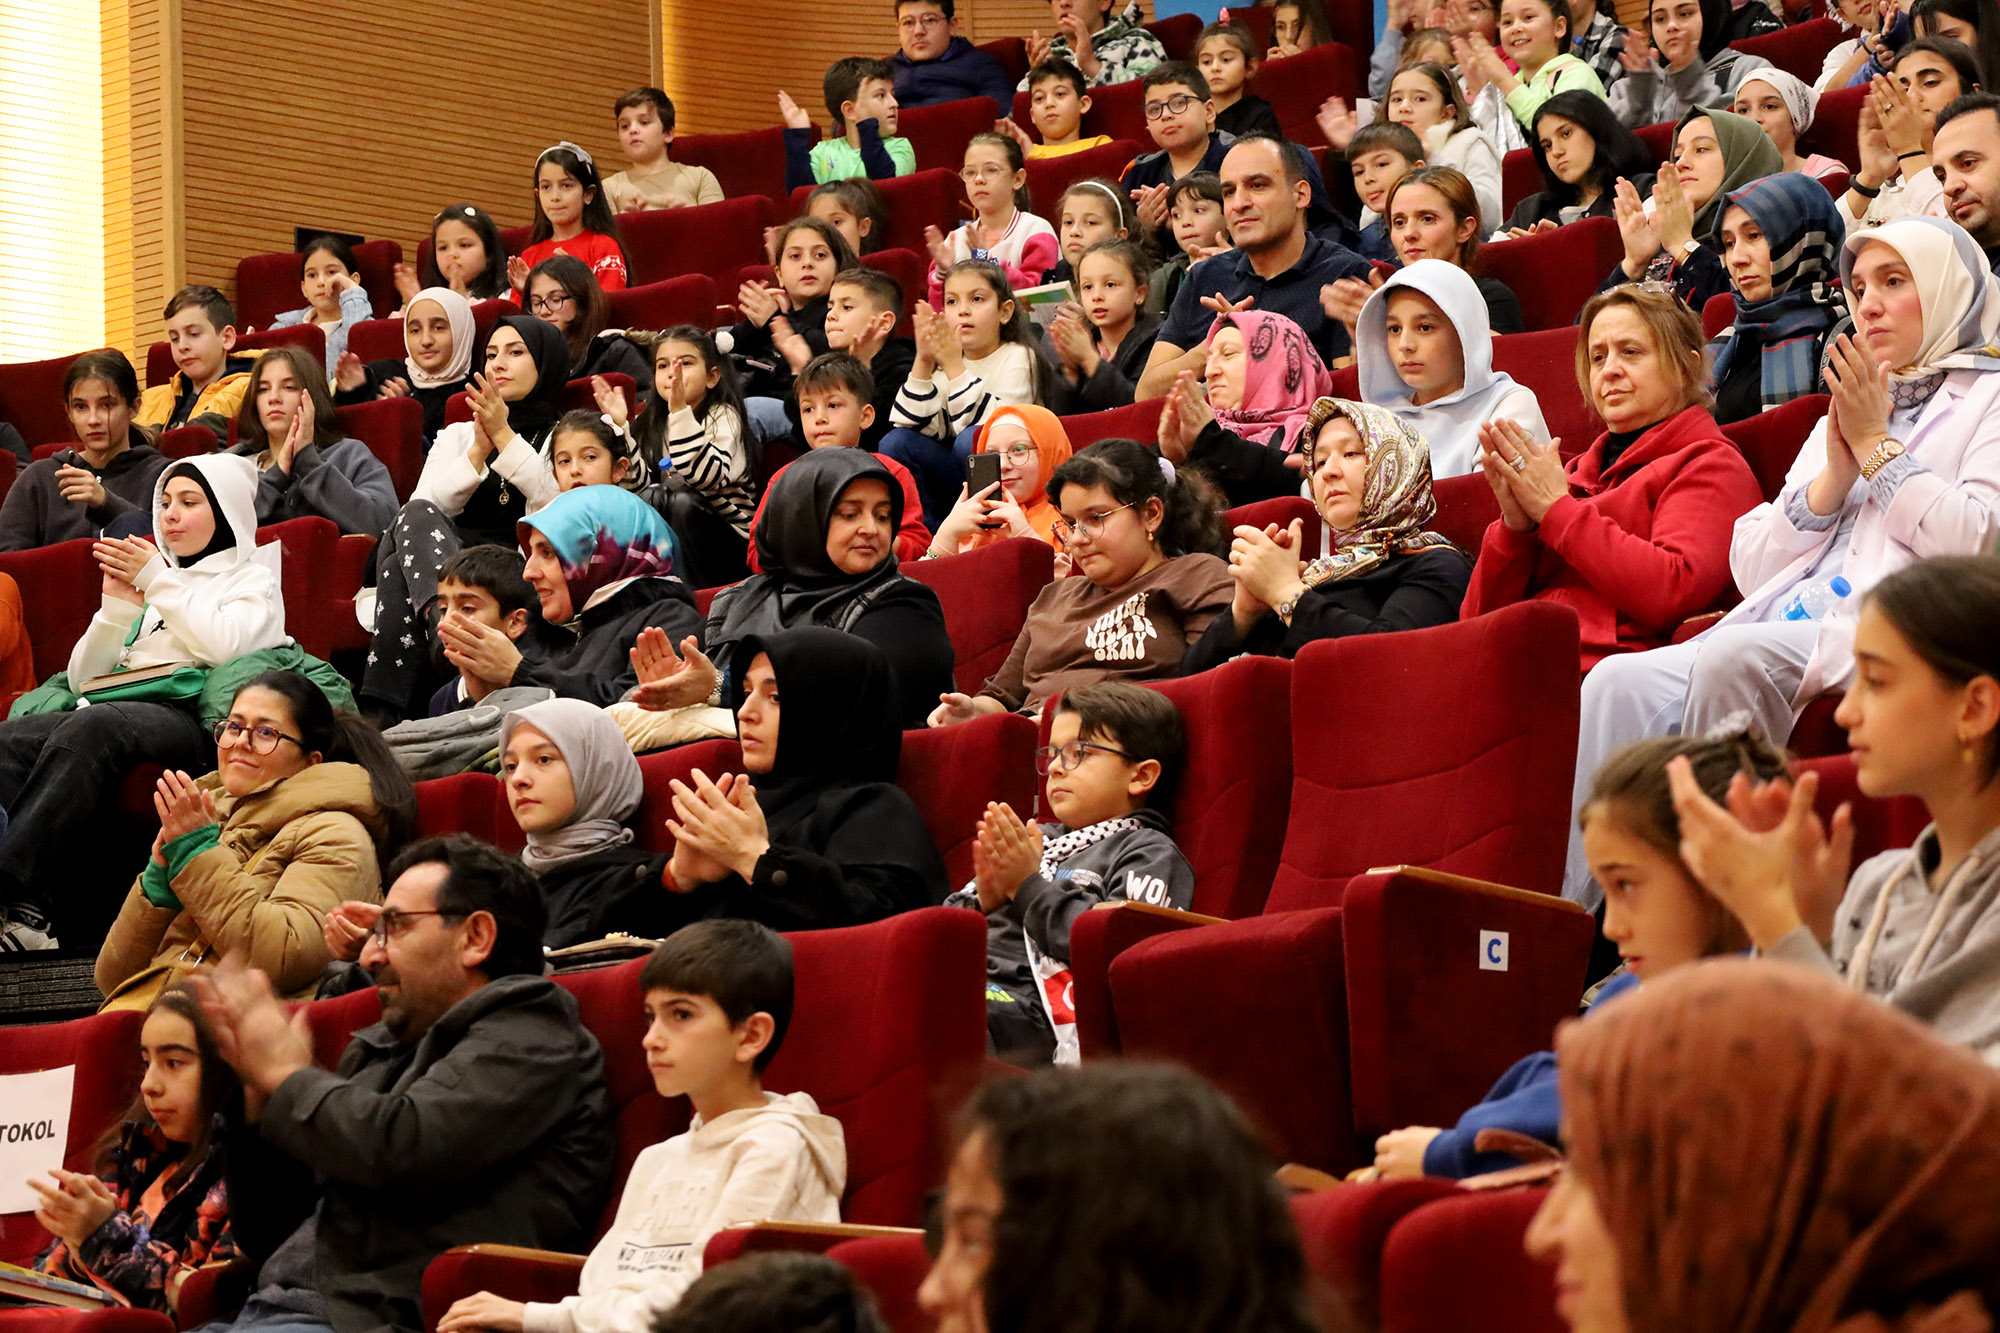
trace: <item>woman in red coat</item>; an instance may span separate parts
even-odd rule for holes
[[[1681,622],[1710,608],[1732,588],[1728,557],[1734,522],[1763,499],[1749,465],[1707,411],[1700,322],[1669,293],[1625,285],[1594,297],[1583,311],[1577,354],[1577,379],[1609,430],[1564,469],[1556,441],[1539,446],[1516,424],[1500,419],[1480,427],[1481,466],[1503,513],[1486,532],[1462,610],[1465,619],[1528,598],[1548,598],[1572,607],[1579,617],[1584,670],[1610,654],[1662,646]]]

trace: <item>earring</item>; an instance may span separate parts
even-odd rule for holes
[[[1961,750],[1962,762],[1969,764],[1976,762],[1977,758],[1977,749],[1974,738],[1962,733],[1957,737]]]

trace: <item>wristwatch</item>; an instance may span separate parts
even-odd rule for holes
[[[1901,442],[1892,438],[1884,441],[1860,466],[1860,475],[1865,480],[1872,480],[1877,473],[1890,462],[1906,452],[1905,447]]]
[[[1699,248],[1699,240],[1690,239],[1687,243],[1682,246],[1676,256],[1676,263],[1686,263]]]
[[[1280,619],[1289,625],[1299,600],[1303,593],[1303,591],[1288,598],[1274,608],[1275,612]]]

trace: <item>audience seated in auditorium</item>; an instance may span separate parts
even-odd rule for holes
[[[1985,1205],[2000,1174],[2000,1075],[1904,1018],[1798,968],[1766,961],[1716,960],[1647,985],[1597,1020],[1566,1027],[1558,1042],[1568,1162],[1526,1233],[1529,1255],[1556,1270],[1567,1319],[1574,1330],[1768,1328],[1980,1328],[2000,1301],[2000,1215]]]
[[[1496,7],[1500,45],[1463,38],[1453,44],[1460,68],[1476,67],[1481,78],[1499,91],[1520,129],[1532,131],[1539,107],[1553,95],[1572,90],[1604,97],[1606,89],[1591,65],[1569,50],[1573,21],[1563,0],[1501,0]]]
[[[148,863],[134,882],[97,957],[95,980],[108,1009],[145,1007],[167,986],[206,961],[239,951],[284,997],[309,997],[328,960],[324,942],[326,915],[344,900],[380,900],[380,870],[415,832],[416,793],[373,727],[349,711],[337,711],[314,681],[294,671],[267,671],[237,690],[226,719],[216,727],[217,771],[198,780],[173,770],[159,778],[153,802],[162,823]]]
[[[1109,135],[1082,136],[1081,119],[1092,107],[1085,78],[1075,66],[1066,60],[1051,58],[1035,65],[1026,72],[1029,118],[1041,140],[1032,139],[1026,130],[1008,117],[996,122],[995,130],[1018,143],[1027,160],[1052,159],[1112,142]],[[1000,106],[1011,107],[1011,100],[1002,100]]]
[[[517,520],[555,498],[559,485],[542,450],[552,432],[570,354],[556,327],[526,314],[501,317],[473,358],[482,368],[467,390],[473,419],[444,427],[427,455],[413,495],[384,534],[376,555],[378,587],[376,630],[359,694],[371,717],[391,722],[418,715],[433,686],[421,647],[439,569],[462,546],[480,544],[515,545]]]
[[[443,286],[429,286],[408,297],[401,315],[407,357],[403,360],[383,359],[363,364],[352,352],[345,355],[337,366],[335,403],[342,406],[401,396],[413,397],[422,408],[424,437],[427,449],[445,429],[449,399],[468,388],[475,347],[476,325],[470,304],[464,296]]]
[[[371,300],[360,282],[358,262],[349,244],[334,235],[321,235],[310,238],[299,251],[301,268],[301,290],[308,303],[305,307],[280,313],[272,319],[272,328],[308,325],[319,327],[325,336],[325,373],[331,376],[345,351],[349,333],[354,325],[373,318]]]
[[[1768,67],[1771,61],[1732,48],[1732,0],[1650,0],[1645,31],[1633,29],[1619,57],[1627,73],[1607,91],[1607,100],[1620,121],[1632,128],[1681,120],[1693,109],[1731,106],[1731,94],[1751,70]],[[1769,11],[1760,0],[1750,0],[1741,8]]]
[[[1787,756],[1745,730],[1705,737],[1674,737],[1640,742],[1611,757],[1594,776],[1579,820],[1591,873],[1603,896],[1602,932],[1622,960],[1622,969],[1596,991],[1587,1014],[1594,1016],[1628,990],[1703,959],[1744,952],[1749,942],[1741,924],[1699,881],[1682,856],[1682,834],[1667,770],[1669,760],[1685,759],[1692,782],[1710,798],[1722,802],[1739,776],[1758,784],[1787,777]],[[1466,1112],[1452,1128],[1408,1127],[1379,1138],[1374,1166],[1378,1177],[1435,1176],[1462,1178],[1515,1165],[1511,1154],[1477,1148],[1481,1131],[1505,1130],[1560,1147],[1561,1105],[1554,1052],[1537,1052],[1513,1064],[1482,1101]]]
[[[1893,74],[1874,78],[1859,113],[1857,150],[1859,166],[1840,202],[1850,228],[1875,226],[1900,217],[1919,215],[1944,216],[1948,211],[1931,157],[1935,118],[1961,96],[1980,91],[1972,54],[1956,41],[1942,38],[1920,38],[1907,44],[1892,58]]]
[[[723,671],[739,684],[748,663],[737,647],[745,639],[808,625],[837,629],[872,642],[891,664],[899,700],[893,710],[904,725],[919,725],[952,680],[953,653],[936,593],[900,572],[892,541],[901,518],[903,495],[881,460],[858,448],[816,450],[784,469],[774,480],[753,532],[765,571],[721,592],[711,604],[704,638],[708,652],[677,660],[664,635],[643,635],[639,688],[633,700],[647,708],[683,707],[723,697]],[[682,641],[681,655],[694,646]]]
[[[417,266],[397,264],[393,279],[406,312],[423,288],[445,288],[470,301],[505,299],[509,292],[507,251],[497,224],[486,211],[466,201],[448,205],[436,214]]]
[[[1093,87],[1138,79],[1170,59],[1159,39],[1139,24],[1137,11],[1111,16],[1121,0],[1051,0],[1052,31],[1046,38],[1038,27],[1027,37],[1027,56],[1031,66],[1057,58],[1074,64]],[[1017,87],[1024,92],[1029,86],[1025,77]]]
[[[1000,408],[981,429],[974,447],[974,455],[990,453],[1000,455],[999,482],[974,494],[961,486],[960,497],[933,538],[926,556],[942,557],[968,551],[1011,538],[1039,539],[1061,550],[1054,528],[1060,516],[1047,490],[1056,470],[1073,455],[1060,419],[1042,407],[1023,405]]]
[[[196,284],[181,287],[170,300],[165,311],[165,336],[176,370],[167,383],[149,387],[142,393],[134,420],[139,425],[162,431],[186,425],[204,425],[223,438],[249,386],[250,359],[231,355],[238,336],[233,305],[214,287]]]
[[[1852,820],[1840,812],[1825,826],[1812,811],[1818,775],[1806,773],[1794,790],[1778,783],[1732,793],[1726,808],[1674,771],[1674,791],[1688,862],[1705,887],[1734,912],[1761,953],[1821,970],[1931,1025],[1944,1038],[2000,1063],[2000,924],[1993,907],[2000,888],[2000,650],[1991,631],[2000,610],[2000,557],[1981,555],[1924,560],[1887,577],[1866,595],[1854,641],[1857,675],[1836,716],[1849,733],[1860,791],[1870,798],[1917,797],[1932,819],[1912,849],[1885,851],[1849,873]]]
[[[1311,410],[1305,423],[1311,494],[1333,549],[1309,562],[1300,558],[1303,524],[1295,518],[1288,528],[1237,526],[1229,559],[1235,588],[1229,615],[1218,616],[1182,660],[1184,675],[1207,669],[1243,652],[1293,657],[1304,644],[1318,640],[1447,624],[1457,619],[1472,568],[1466,556],[1441,535],[1424,529],[1436,511],[1424,437],[1416,427],[1381,408],[1323,397]]]
[[[1200,370],[1206,355],[1205,340],[1216,313],[1252,308],[1261,313],[1286,315],[1303,328],[1324,362],[1346,355],[1350,349],[1346,329],[1322,309],[1320,289],[1345,277],[1367,277],[1369,264],[1348,247],[1308,230],[1307,212],[1313,194],[1306,156],[1297,146],[1254,136],[1231,148],[1220,167],[1225,213],[1234,249],[1194,264],[1176,293],[1135,395],[1142,399],[1166,396],[1182,370]]]
[[[914,149],[908,139],[896,136],[899,108],[895,85],[895,69],[886,62],[867,57],[847,57],[829,66],[823,81],[824,104],[832,119],[834,136],[814,143],[814,127],[807,113],[782,90],[777,94],[780,114],[785,126],[786,182],[787,189],[853,177],[884,179],[907,175],[915,170]]]
[[[1132,241],[1117,239],[1096,242],[1083,251],[1076,280],[1078,304],[1064,304],[1046,330],[1065,380],[1070,409],[1079,413],[1114,409],[1132,404],[1161,322],[1159,317],[1144,313],[1152,270],[1144,249]]]
[[[375,537],[388,526],[398,508],[395,489],[387,467],[362,441],[344,436],[322,368],[311,354],[298,347],[276,347],[261,354],[252,367],[250,390],[238,412],[235,453],[250,459],[258,468],[257,521],[266,526],[297,518],[316,516],[332,520],[341,532]]]
[[[1149,280],[1145,313],[1163,317],[1173,304],[1192,264],[1234,248],[1223,215],[1223,192],[1219,175],[1199,170],[1178,179],[1167,190],[1169,226],[1179,251],[1155,267]],[[1135,397],[1148,396],[1135,389]]]
[[[1004,111],[1011,106],[1014,89],[1000,63],[960,34],[954,0],[896,0],[895,11],[900,46],[887,60],[893,72],[894,91],[899,103],[913,108],[981,96],[989,97]]]
[[[1862,594],[1886,575],[1924,557],[1990,552],[2000,535],[2000,362],[1989,349],[2000,340],[2000,285],[1969,236],[1948,221],[1910,217],[1848,237],[1840,261],[1856,325],[1855,336],[1835,341],[1826,373],[1833,407],[1800,449],[1777,498],[1740,519],[1731,545],[1730,566],[1743,601],[1715,626],[1689,642],[1614,663],[1584,684],[1578,772],[1588,775],[1605,755],[1638,738],[1679,730],[1701,733],[1736,711],[1749,709],[1762,736],[1788,737],[1798,711],[1820,694],[1847,686],[1855,670],[1851,647],[1860,599],[1841,596],[1818,617],[1790,618],[1794,598],[1837,577]],[[1588,890],[1573,843],[1565,892],[1581,899]]]
[[[1451,69],[1428,61],[1397,71],[1386,100],[1386,121],[1407,127],[1420,139],[1422,164],[1454,168],[1462,173],[1472,186],[1481,218],[1489,225],[1502,214],[1501,164],[1497,151],[1475,123]],[[1530,4],[1540,4],[1542,0],[1522,0]]]
[[[1213,490],[1175,472],[1158,454],[1133,441],[1113,439],[1090,445],[1056,469],[1047,489],[1061,511],[1055,529],[1075,567],[1076,577],[1056,578],[1037,595],[1011,653],[978,695],[946,692],[928,718],[931,726],[953,725],[982,715],[1011,711],[1039,712],[1050,696],[1074,686],[1108,680],[1142,681],[1176,675],[1186,650],[1218,615],[1227,615],[1233,588],[1226,566],[1214,553],[1221,545]]]
[[[1493,337],[1488,326],[1488,309],[1474,280],[1463,268],[1436,259],[1419,259],[1370,293],[1360,312],[1356,336],[1361,397],[1406,422],[1429,446],[1429,470],[1433,477],[1454,477],[1478,470],[1480,425],[1502,418],[1517,422],[1538,444],[1548,441],[1549,431],[1534,393],[1491,366]]]
[[[1380,120],[1347,133],[1343,124],[1328,125],[1329,119],[1344,122],[1353,113],[1321,111],[1323,130],[1332,140],[1338,131],[1346,137],[1345,147],[1336,159],[1333,171],[1340,172],[1342,159],[1361,208],[1357,252],[1370,261],[1393,264],[1397,256],[1382,213],[1394,184],[1424,160],[1423,143],[1406,126]]]
[[[676,127],[675,103],[661,90],[649,86],[633,89],[617,99],[613,109],[621,146],[632,166],[604,179],[604,191],[613,213],[689,207],[721,202],[725,194],[714,173],[705,167],[676,163],[669,158]]]
[[[231,958],[196,980],[218,1046],[242,1078],[253,1121],[227,1139],[238,1247],[260,1263],[256,1289],[231,1329],[421,1329],[420,1286],[425,1267],[448,1247],[479,1242],[574,1250],[584,1243],[605,1200],[616,1150],[600,1049],[569,994],[542,975],[545,914],[535,877],[518,861],[463,834],[414,843],[390,866],[390,889],[360,959],[377,980],[383,1020],[354,1034],[333,1072],[315,1066],[309,1030],[289,1022],[266,977]]]
[[[943,862],[915,804],[895,782],[902,741],[896,670],[881,649],[857,635],[813,627],[750,634],[736,645],[737,667],[728,676],[745,772],[712,778],[700,771],[670,783],[674,813],[667,826],[676,843],[663,883],[671,896],[665,910],[675,922],[710,917],[748,918],[782,931],[852,926],[942,902],[947,890]]]
[[[1759,123],[1778,150],[1783,170],[1815,178],[1848,173],[1848,167],[1840,159],[1817,153],[1802,157],[1797,150],[1797,139],[1811,127],[1819,95],[1799,77],[1773,67],[1756,70],[1739,83],[1732,108],[1736,113]]]
[[[163,473],[156,492],[153,543],[136,538],[102,538],[93,550],[103,576],[103,602],[72,651],[67,669],[21,700],[0,728],[0,805],[10,816],[0,840],[0,933],[7,949],[53,947],[52,912],[63,911],[96,859],[89,837],[100,804],[134,766],[153,761],[181,771],[206,772],[215,749],[197,709],[204,684],[185,673],[155,674],[131,686],[101,677],[156,668],[210,668],[289,643],[277,573],[255,550],[255,467],[246,459],[224,454],[175,462]]]
[[[437,605],[438,623],[433,631],[434,653],[456,677],[440,687],[430,700],[428,715],[434,717],[477,704],[494,691],[510,686],[513,674],[504,658],[480,650],[484,635],[467,623],[500,633],[527,654],[539,652],[540,626],[539,597],[523,576],[524,558],[516,548],[485,544],[460,549],[443,564],[438,577]],[[459,627],[447,640],[441,630],[448,621]]]
[[[44,1273],[110,1293],[122,1306],[174,1314],[183,1282],[198,1269],[238,1258],[217,1123],[241,1118],[243,1098],[239,1079],[222,1058],[192,992],[174,985],[150,1001],[139,1035],[140,1093],[84,1173],[58,1173],[55,1185],[30,1180],[41,1201],[33,1217],[55,1240],[34,1265]]]
[[[1207,337],[1206,385],[1197,384],[1195,372],[1183,371],[1168,398],[1157,429],[1162,458],[1202,474],[1224,492],[1231,506],[1299,493],[1305,440],[1302,429],[1311,406],[1331,391],[1331,377],[1299,327],[1287,318],[1251,310],[1216,316]]]
[[[537,157],[532,179],[535,210],[528,246],[507,262],[512,301],[524,305],[530,272],[547,258],[563,254],[579,259],[606,292],[625,289],[629,282],[627,262],[610,204],[605,196],[594,160],[582,147],[566,140],[546,149]]]
[[[688,1131],[642,1150],[630,1172],[615,1221],[595,1246],[580,1275],[578,1294],[553,1303],[517,1303],[484,1291],[455,1302],[438,1323],[439,1333],[652,1333],[699,1276],[707,1240],[725,1227],[770,1221],[837,1222],[847,1166],[842,1126],[803,1091],[783,1095],[762,1091],[761,1076],[782,1045],[795,1001],[791,945],[766,927],[743,921],[711,921],[688,926],[656,948],[638,977],[640,994],[649,1021],[643,1044],[659,1096],[688,1098],[694,1115]]]
[[[1956,100],[1938,114],[1932,157],[1941,186],[1944,210],[1960,226],[1967,230],[1992,264],[2000,265],[2000,97],[1983,93]]]
[[[1821,390],[1820,371],[1828,343],[1853,328],[1837,267],[1837,249],[1846,229],[1833,200],[1816,182],[1796,172],[1768,177],[1728,194],[1716,214],[1711,244],[1729,275],[1736,307],[1733,322],[1710,343],[1707,361],[1716,420],[1727,425]]]
[[[1094,1064],[990,1081],[973,1097],[945,1186],[941,1247],[917,1297],[922,1310],[942,1328],[968,1330],[1059,1325],[1122,1333],[1169,1327],[1195,1333],[1256,1329],[1268,1333],[1323,1333],[1348,1327],[1343,1317],[1314,1309],[1299,1240],[1265,1148],[1236,1108],[1195,1075],[1169,1066]]]
[[[1663,644],[1683,620],[1708,609],[1729,588],[1729,530],[1760,498],[1759,485],[1744,458],[1707,412],[1698,319],[1666,293],[1627,286],[1593,297],[1582,312],[1576,356],[1577,381],[1608,430],[1565,467],[1556,443],[1538,445],[1512,420],[1491,421],[1481,430],[1481,466],[1503,512],[1487,529],[1463,609],[1466,618],[1529,598],[1550,598],[1578,612],[1585,671],[1607,657]]]
[[[1539,108],[1529,141],[1544,188],[1518,202],[1499,240],[1549,230],[1585,217],[1613,217],[1617,182],[1625,179],[1641,196],[1651,192],[1654,174],[1650,155],[1641,141],[1614,117],[1603,100],[1584,92],[1559,93]]]
[[[1836,20],[1843,31],[1856,34],[1836,43],[1824,56],[1821,68],[1813,83],[1814,91],[1821,95],[1846,88],[1859,79],[1864,79],[1877,49],[1882,48],[1888,36],[1886,20],[1901,17],[1897,15],[1885,15],[1872,0],[1836,0],[1828,6],[1828,16]]]
[[[1072,182],[1060,197],[1053,215],[1059,258],[1037,278],[1040,283],[1078,282],[1078,268],[1084,252],[1096,243],[1117,240],[1132,240],[1143,248],[1144,237],[1133,202],[1116,182],[1103,177],[1091,177]]]
[[[791,395],[793,377],[813,358],[830,350],[826,330],[831,286],[838,273],[857,267],[857,261],[845,237],[829,223],[803,216],[774,229],[775,288],[753,279],[742,283],[737,294],[737,309],[743,317],[728,333],[746,397],[786,398]]]
[[[1003,803],[989,803],[979,826],[973,880],[946,901],[985,912],[988,926],[987,1021],[989,1044],[1002,1055],[1019,1063],[1079,1062],[1074,1013],[1060,999],[1068,987],[1071,929],[1084,912],[1109,904],[1140,902],[1186,910],[1193,899],[1194,871],[1174,843],[1164,806],[1176,784],[1185,746],[1185,725],[1175,704],[1157,691],[1121,681],[1074,687],[1062,694],[1037,766],[1047,780],[1047,804],[1055,819],[1037,826]]]
[[[1718,236],[1717,223],[1728,196],[1752,182],[1781,172],[1776,148],[1755,122],[1729,112],[1700,110],[1690,112],[1677,128],[1675,158],[1654,180],[1649,207],[1630,182],[1620,182],[1615,191],[1615,211],[1626,255],[1601,281],[1600,293],[1627,283],[1654,282],[1667,286],[1689,308],[1699,313],[1708,300],[1731,290],[1722,259],[1711,243]]]
[[[0,507],[0,551],[24,550],[78,538],[100,536],[112,523],[130,517],[143,521],[152,505],[157,481],[169,462],[151,446],[149,433],[135,422],[140,395],[135,371],[122,352],[105,349],[79,356],[64,373],[64,402],[76,443],[21,469]]]
[[[603,290],[582,261],[568,255],[554,255],[538,264],[530,273],[524,289],[523,308],[562,331],[571,355],[565,381],[619,373],[631,377],[639,386],[647,383],[650,362],[644,351],[620,330],[605,328],[610,316]]]
[[[944,306],[944,275],[958,263],[973,258],[986,258],[1000,265],[1010,284],[1018,289],[1036,286],[1060,258],[1056,232],[1047,220],[1029,211],[1031,201],[1026,186],[1025,156],[1019,143],[1002,132],[976,134],[966,145],[959,177],[973,216],[946,234],[934,225],[924,228],[931,261],[928,298],[933,306]]]

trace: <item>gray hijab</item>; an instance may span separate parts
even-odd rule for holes
[[[543,733],[562,755],[569,769],[575,797],[575,807],[571,822],[554,831],[527,834],[527,845],[521,854],[523,862],[539,875],[573,860],[631,842],[636,835],[622,823],[639,805],[644,789],[642,773],[621,730],[603,709],[583,701],[557,697],[510,712],[502,722],[500,744],[503,754],[516,728],[524,723]]]

